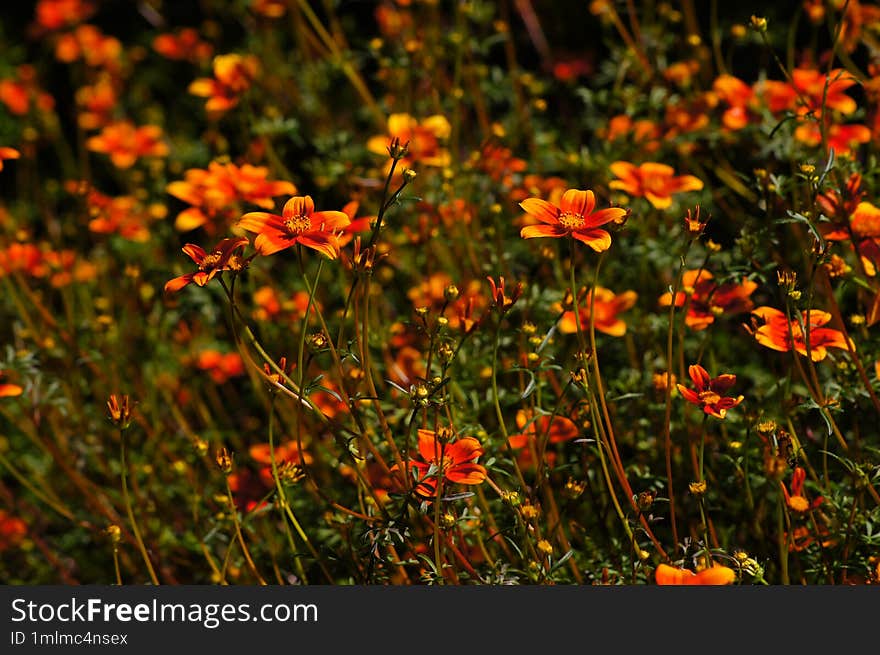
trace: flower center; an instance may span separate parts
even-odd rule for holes
[[[559,224],[563,227],[569,230],[575,230],[583,227],[585,221],[583,215],[570,212],[561,212],[558,217]]]
[[[206,255],[199,266],[199,271],[205,271],[213,268],[221,261],[222,253],[218,252],[214,252]]]
[[[298,215],[285,220],[284,225],[288,233],[292,236],[299,236],[311,230],[311,220],[309,216],[305,215]]]
[[[708,405],[712,405],[716,404],[721,400],[721,396],[717,393],[710,390],[700,392],[698,397],[701,403]]]
[[[790,497],[788,505],[793,511],[801,513],[808,511],[810,506],[809,502],[802,496],[797,495]]]

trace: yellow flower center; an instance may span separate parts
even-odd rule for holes
[[[561,212],[558,217],[559,224],[563,227],[569,230],[576,230],[582,228],[585,221],[583,215],[570,212]]]
[[[214,268],[220,261],[223,253],[215,252],[206,255],[199,266],[199,271],[205,271]]]
[[[311,220],[309,216],[305,215],[298,215],[285,220],[284,225],[288,233],[292,236],[299,236],[311,230]]]
[[[700,393],[698,397],[701,403],[708,405],[716,404],[721,400],[721,396],[715,392],[710,390],[708,390]]]
[[[791,510],[801,513],[805,512],[809,510],[809,502],[803,496],[795,495],[796,496],[791,496],[788,503]]]

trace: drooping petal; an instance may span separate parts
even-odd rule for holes
[[[607,231],[599,229],[593,229],[583,230],[583,229],[571,233],[574,238],[584,243],[597,252],[602,252],[610,248],[612,241],[611,236]]]
[[[168,281],[164,287],[164,291],[166,294],[171,293],[175,293],[189,284],[193,281],[193,273],[189,273]]]
[[[295,239],[303,245],[319,252],[330,259],[334,259],[338,258],[340,249],[337,238],[330,234],[315,232],[314,233],[304,234]]]
[[[202,263],[207,254],[203,248],[195,244],[187,243],[181,250],[186,254],[198,265]]]
[[[298,240],[276,231],[266,231],[257,235],[254,242],[254,246],[258,253],[263,256],[269,256],[294,245]]]

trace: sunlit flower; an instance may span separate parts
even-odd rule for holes
[[[339,244],[337,233],[351,222],[349,217],[341,211],[326,211],[316,212],[314,202],[310,196],[294,196],[285,203],[280,216],[266,212],[250,212],[245,214],[238,223],[239,227],[257,234],[254,244],[257,251],[264,256],[270,255],[298,244],[314,249],[331,259],[337,258],[339,254]]]
[[[205,108],[209,115],[216,118],[236,106],[240,98],[250,87],[260,72],[259,60],[253,55],[224,54],[216,56],[213,63],[214,78],[198,78],[191,83],[188,88],[189,93],[201,97],[207,98]]]
[[[626,332],[627,324],[617,315],[631,308],[637,300],[637,294],[633,291],[626,291],[617,295],[611,290],[601,287],[595,287],[595,294],[588,290],[585,298],[579,299],[580,321],[583,330],[589,329],[591,301],[593,306],[593,321],[595,329],[611,336],[623,336]],[[574,315],[574,311],[566,311],[559,322],[559,329],[561,333],[570,334],[577,332],[577,326]]]
[[[120,41],[114,37],[105,35],[98,27],[88,24],[78,26],[73,32],[60,35],[56,43],[55,55],[58,60],[65,63],[69,63],[82,59],[89,67],[100,68],[115,72],[119,70],[122,45]]]
[[[136,126],[128,121],[120,121],[106,126],[99,134],[88,139],[85,144],[89,150],[100,153],[108,154],[112,162],[116,167],[124,169],[129,168],[134,165],[137,160],[143,157],[165,157],[169,151],[168,146],[163,139],[163,131],[159,126],[153,125]]]
[[[700,407],[706,414],[720,419],[724,419],[728,410],[740,404],[745,399],[742,395],[735,397],[725,397],[724,394],[736,383],[736,376],[732,374],[723,374],[711,379],[706,369],[699,365],[691,365],[688,370],[690,378],[695,386],[695,390],[690,389],[681,384],[677,384],[677,388],[686,401]]]
[[[832,123],[827,126],[826,135],[826,144],[828,149],[833,149],[837,155],[849,155],[861,145],[870,142],[872,137],[870,129],[864,125],[858,124],[840,124]],[[794,135],[795,139],[810,146],[819,146],[822,142],[822,136],[820,127],[816,122],[811,121],[800,124],[795,130]]]
[[[181,231],[190,231],[201,227],[211,234],[241,214],[241,205],[246,202],[267,210],[275,207],[274,197],[284,195],[294,195],[297,191],[296,186],[291,182],[268,179],[269,168],[247,164],[239,166],[230,162],[222,163],[213,160],[206,169],[187,169],[183,179],[169,183],[165,189],[168,193],[191,206],[178,214],[175,220],[175,228]]]
[[[421,498],[429,499],[434,496],[438,477],[445,482],[472,485],[483,483],[487,476],[486,469],[475,461],[485,452],[478,440],[472,437],[460,437],[450,443],[449,438],[451,430],[441,429],[439,434],[432,430],[418,429],[418,449],[423,461],[413,460],[410,465],[418,483],[415,490]]]
[[[729,130],[740,130],[757,118],[755,107],[756,94],[752,88],[740,79],[728,74],[722,74],[713,83],[713,90],[721,101],[728,106],[722,115],[722,124]]]
[[[596,201],[593,190],[567,189],[563,195],[558,207],[552,203],[539,198],[528,198],[519,204],[529,214],[535,217],[541,224],[524,226],[521,231],[521,238],[532,238],[549,237],[558,238],[570,236],[586,244],[598,253],[607,250],[611,244],[611,236],[607,231],[599,228],[603,225],[623,218],[627,212],[621,208],[612,207],[594,212]]]
[[[805,497],[804,490],[804,485],[806,477],[806,472],[802,467],[798,466],[793,470],[790,491],[780,480],[780,483],[786,503],[793,512],[800,513],[804,513],[821,505],[823,501],[821,495],[811,502]]]
[[[752,315],[765,323],[754,331],[754,336],[759,343],[774,350],[785,352],[793,350],[806,357],[808,352],[805,334],[798,319],[793,317],[790,322],[783,312],[768,306],[762,306],[751,311]],[[824,327],[832,318],[828,312],[812,309],[802,312],[803,325],[809,328],[810,346],[809,350],[812,361],[820,361],[826,358],[828,348],[847,349],[847,341],[841,331]],[[850,347],[855,347],[850,339]]]
[[[451,134],[451,125],[443,115],[433,115],[421,121],[406,113],[394,113],[388,117],[388,135],[373,136],[368,140],[367,147],[371,152],[388,156],[388,148],[394,139],[398,139],[401,146],[406,145],[406,154],[400,161],[398,169],[409,167],[416,163],[428,166],[444,167],[449,165],[450,159],[449,152],[441,144]]]
[[[825,233],[825,238],[831,241],[845,241],[852,238],[854,241],[853,245],[857,246],[866,274],[874,277],[878,265],[880,265],[880,208],[866,201],[861,201],[855,208],[849,218],[849,225],[834,224],[833,228]]]
[[[33,108],[43,112],[49,112],[54,108],[55,102],[53,97],[39,88],[36,70],[32,65],[25,64],[18,67],[13,78],[0,79],[0,100],[12,114],[20,116],[27,115]]]
[[[178,291],[191,283],[204,286],[222,271],[238,269],[243,265],[235,251],[244,248],[249,242],[246,237],[233,237],[221,240],[210,253],[199,246],[194,244],[186,244],[182,250],[197,264],[198,270],[173,279],[168,281],[164,288],[165,293],[173,293]]]
[[[664,564],[660,564],[655,571],[655,580],[658,585],[728,585],[735,581],[736,575],[733,570],[725,566],[715,563],[711,568],[707,568],[696,573],[690,570],[671,566]]]
[[[753,281],[744,278],[740,284],[732,282],[719,285],[715,282],[711,273],[703,269],[685,271],[682,277],[682,291],[676,292],[675,305],[680,308],[687,303],[686,325],[697,331],[702,330],[713,324],[716,318],[750,311],[754,307],[750,297],[758,285]],[[672,299],[671,291],[660,296],[658,303],[662,306],[669,306]]]
[[[623,161],[618,161],[611,164],[610,169],[619,179],[613,180],[608,184],[610,188],[620,190],[634,197],[645,197],[656,209],[665,209],[672,205],[672,196],[679,193],[701,190],[704,183],[693,175],[676,176],[673,168],[664,164],[649,162],[637,166],[631,163]]]
[[[76,24],[90,17],[95,11],[95,3],[82,0],[38,0],[35,11],[35,16],[37,24],[46,30],[53,31]]]
[[[111,122],[112,114],[117,105],[118,101],[116,90],[110,76],[105,74],[100,77],[94,84],[82,87],[77,90],[75,97],[78,110],[77,121],[82,130],[93,130],[101,128]]]
[[[856,100],[844,92],[858,82],[846,69],[835,69],[827,73],[814,69],[796,68],[792,72],[792,82],[797,95],[796,111],[800,114],[815,113],[820,115],[823,107],[832,110],[838,111],[843,114],[850,114],[856,111],[857,105]]]
[[[296,440],[290,440],[285,443],[276,444],[274,448],[274,457],[276,470],[280,469],[286,463],[310,465],[314,459],[308,452],[300,451]],[[267,488],[273,488],[275,484],[272,467],[272,450],[268,443],[254,444],[249,449],[249,455],[261,467],[258,472],[260,479]]]

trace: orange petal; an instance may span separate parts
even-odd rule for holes
[[[612,241],[611,236],[607,231],[599,229],[592,229],[590,230],[581,230],[573,232],[572,236],[576,239],[584,243],[597,252],[602,252],[610,248]]]
[[[541,224],[523,227],[521,231],[521,237],[526,239],[533,238],[548,237],[559,238],[564,236],[568,233],[565,229],[558,225],[552,225]]]
[[[559,210],[556,206],[549,202],[538,198],[529,198],[519,203],[520,207],[529,214],[533,216],[541,222],[551,225],[557,225]]]

